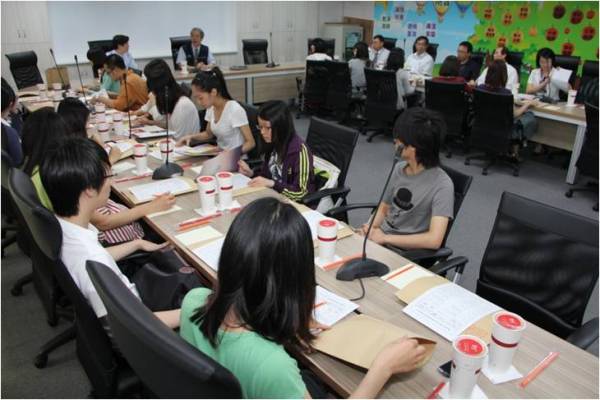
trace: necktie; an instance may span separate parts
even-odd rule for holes
[[[196,60],[198,58],[198,54],[199,48],[194,48],[194,59]]]
[[[379,52],[378,50],[375,54],[373,61],[373,64],[376,68],[377,64],[377,61],[379,53]]]

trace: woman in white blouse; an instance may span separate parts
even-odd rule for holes
[[[555,54],[550,48],[543,48],[538,51],[536,58],[536,64],[538,68],[534,69],[529,76],[526,93],[549,97],[554,100],[559,100],[559,95],[560,89],[556,81],[553,81],[553,77],[558,69],[553,66],[555,59]],[[568,85],[567,90],[570,89],[570,85]]]
[[[218,147],[226,151],[242,145],[242,153],[247,153],[255,147],[255,141],[252,135],[244,108],[229,96],[223,74],[217,66],[211,70],[198,73],[192,82],[192,90],[194,96],[202,107],[206,108],[205,122],[207,121],[206,131],[185,136],[179,139],[177,145],[189,144],[192,139],[206,141],[216,137]]]
[[[149,114],[143,113],[138,119],[138,124],[149,125],[156,125],[166,129],[166,124],[165,115],[169,114],[169,119],[168,123],[170,131],[174,131],[174,137],[176,140],[186,135],[199,131],[200,127],[199,115],[196,107],[190,99],[184,95],[180,86],[175,80],[167,63],[161,59],[155,59],[148,63],[144,70],[149,91],[153,95],[149,100],[147,104],[141,108]]]

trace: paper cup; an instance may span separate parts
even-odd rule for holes
[[[215,201],[216,193],[216,179],[212,176],[200,176],[197,180],[202,212],[206,215],[210,215],[216,213],[216,205]]]
[[[96,113],[104,113],[106,110],[106,105],[102,103],[96,103],[94,107]]]
[[[53,83],[52,86],[53,89],[57,91],[61,90],[62,88],[62,84],[60,83]]]
[[[489,351],[489,359],[488,363],[490,372],[495,373],[501,373],[505,372],[511,367],[513,358],[518,346],[522,334],[526,327],[526,323],[521,317],[516,314],[505,311],[498,311],[493,317],[492,334]]]
[[[62,92],[60,91],[54,91],[53,94],[52,99],[55,101],[61,101],[63,99]]]
[[[568,91],[567,106],[568,106],[570,107],[575,106],[575,100],[577,95],[577,91],[575,90],[570,90]]]
[[[223,208],[230,208],[232,204],[233,200],[233,175],[229,172],[221,172],[216,175],[219,191],[219,205]]]
[[[138,175],[142,175],[147,169],[147,145],[143,143],[136,143],[133,148],[133,154],[136,167],[136,171]]]
[[[46,84],[42,83],[38,83],[36,86],[38,91],[40,91],[41,92],[46,90]]]
[[[102,113],[96,113],[95,115],[95,119],[96,123],[106,123],[107,121],[106,115],[103,111]]]
[[[167,154],[170,158],[172,156],[175,146],[175,141],[171,139],[164,139],[159,142],[159,147],[161,154],[161,159],[165,162],[167,158]]]
[[[122,136],[127,134],[127,132],[124,125],[121,121],[117,121],[119,122],[114,122],[113,125],[114,133],[117,135],[122,135]]]
[[[336,220],[328,218],[319,221],[317,228],[317,233],[319,244],[319,261],[323,263],[328,263],[334,260],[337,238],[338,228],[338,224]]]
[[[113,121],[115,122],[119,122],[123,121],[123,117],[122,113],[118,112],[115,112],[113,115]]]
[[[97,125],[97,130],[100,137],[103,142],[107,142],[110,138],[110,126],[107,122],[103,122],[98,124]]]
[[[48,92],[44,90],[43,90],[39,92],[39,99],[42,100],[47,100],[48,98]]]
[[[462,335],[457,337],[453,343],[453,355],[451,373],[449,384],[449,397],[454,399],[459,398],[465,398],[469,399],[476,384],[483,362],[488,351],[486,344],[480,338],[470,335]]]

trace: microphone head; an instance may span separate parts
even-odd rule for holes
[[[405,210],[409,210],[414,206],[411,202],[412,198],[412,194],[410,190],[406,188],[401,188],[397,190],[396,195],[393,200],[395,205],[399,207],[400,209]]]
[[[78,62],[78,58],[77,55],[74,55],[74,58],[75,62]]]

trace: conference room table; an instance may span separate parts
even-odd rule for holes
[[[494,386],[486,377],[480,376],[477,382],[489,398],[598,398],[598,358],[587,352],[576,347],[532,324],[529,323],[514,359],[514,366],[525,375],[552,351],[561,353],[557,360],[525,389],[520,388],[517,380]],[[405,305],[395,296],[396,288],[381,279],[374,277],[363,279],[366,293],[363,299],[355,301],[359,306],[357,312],[386,321],[437,342],[432,358],[424,367],[412,372],[393,376],[378,395],[383,398],[426,398],[443,378],[436,370],[438,366],[450,360],[452,351],[451,343],[402,312]],[[193,209],[200,207],[198,190],[191,192],[177,196],[176,204],[181,210],[153,217],[144,217],[148,225],[167,241],[171,242],[187,262],[198,271],[205,281],[214,284],[218,274],[176,238],[178,223],[188,219],[200,217]],[[346,397],[356,388],[365,374],[364,370],[319,352],[306,353],[290,349],[300,363],[308,367],[340,396]],[[315,266],[317,284],[347,299],[360,297],[361,291],[358,281],[346,282],[335,280],[335,270],[327,271]],[[394,252],[368,240],[366,248],[369,256],[388,265],[392,271],[411,263]],[[129,190],[132,186],[151,182],[151,177],[119,182],[122,178],[133,177],[132,170],[117,174],[112,186],[113,192],[125,205],[134,206]],[[360,252],[363,238],[357,234],[338,240],[336,254],[342,257],[354,256]],[[242,207],[260,197],[271,196],[290,201],[270,188],[236,197]],[[209,225],[225,235],[237,212],[225,212],[222,216],[212,219]],[[201,165],[208,157],[196,157],[178,161],[184,168],[184,176],[194,179],[197,175],[191,168]],[[162,163],[156,159],[148,156],[148,166],[153,169]],[[299,210],[309,210],[303,205],[295,204]]]

